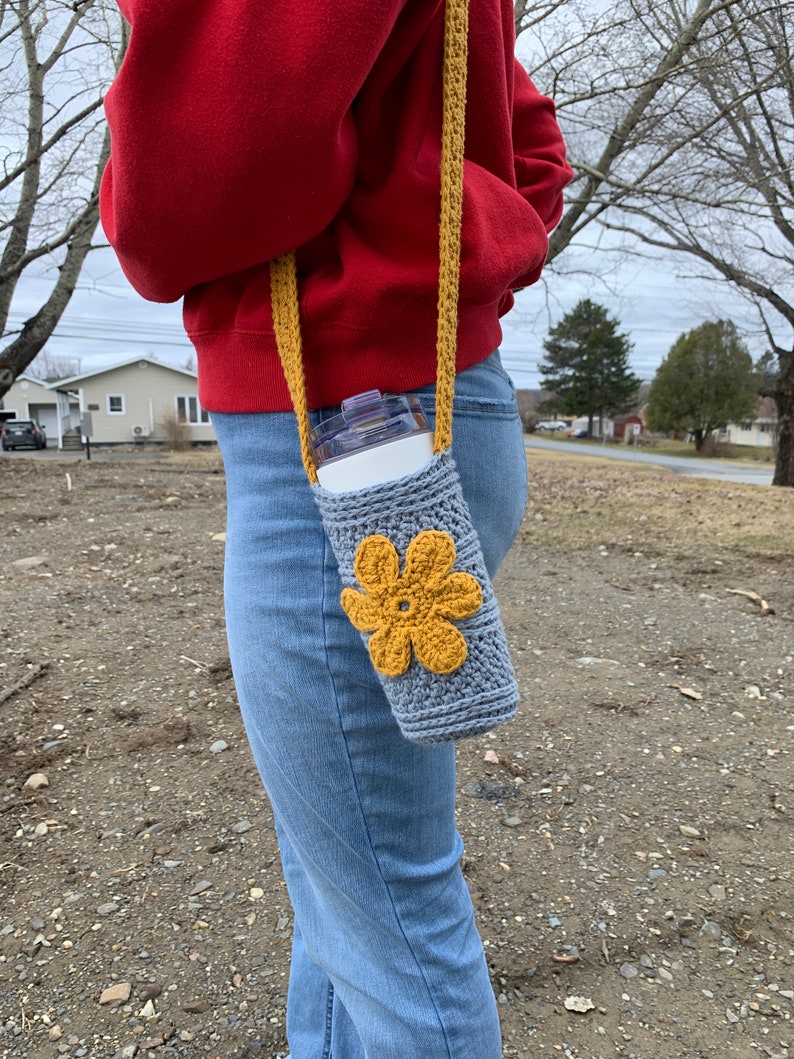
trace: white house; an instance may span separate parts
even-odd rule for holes
[[[775,401],[770,397],[764,397],[760,399],[753,418],[737,423],[732,423],[719,432],[719,439],[737,445],[744,445],[762,447],[774,447],[778,426]]]
[[[211,442],[216,439],[208,414],[199,404],[196,373],[187,369],[174,367],[160,362],[149,356],[141,356],[109,367],[71,377],[48,385],[49,389],[58,393],[61,402],[76,401],[80,417],[90,412],[92,443],[101,445],[166,440],[165,422],[170,418],[184,424],[189,433],[191,442]],[[57,435],[62,446],[64,436],[75,429],[73,418],[58,423]]]
[[[69,395],[54,392],[51,385],[24,374],[18,377],[4,396],[0,405],[3,419],[36,419],[42,426],[47,436],[50,447],[56,446],[63,432],[76,427],[79,423],[79,408],[77,398]]]

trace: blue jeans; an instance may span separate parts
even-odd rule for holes
[[[453,744],[418,747],[400,735],[360,637],[338,604],[341,582],[301,464],[294,416],[290,413],[213,414],[227,475],[228,513],[225,588],[228,637],[237,692],[252,751],[273,807],[286,881],[296,917],[288,999],[287,1034],[293,1059],[501,1059],[497,1011],[469,894],[459,866],[463,845],[455,826],[455,757]],[[516,534],[526,500],[526,462],[512,384],[495,354],[457,376],[452,447],[489,571],[494,573]],[[433,413],[434,388],[418,390],[428,412]],[[315,423],[339,409],[313,413]]]

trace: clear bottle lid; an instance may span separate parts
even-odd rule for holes
[[[339,414],[320,424],[310,433],[310,442],[317,467],[412,435],[432,433],[432,429],[422,409],[419,399],[414,395],[381,394],[379,390],[372,390],[343,400]]]

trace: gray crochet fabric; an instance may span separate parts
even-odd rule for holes
[[[430,673],[413,657],[407,672],[397,678],[378,674],[403,735],[413,742],[430,744],[480,735],[516,715],[518,692],[497,604],[453,460],[448,451],[435,456],[425,469],[398,480],[353,492],[332,493],[318,485],[312,487],[327,534],[335,554],[343,584],[361,590],[352,569],[360,540],[377,533],[387,537],[397,549],[402,569],[408,544],[420,531],[433,529],[447,532],[455,542],[457,556],[453,569],[471,573],[482,586],[483,604],[473,616],[453,623],[465,637],[469,651],[462,666],[447,676]],[[362,634],[366,643],[370,634]]]

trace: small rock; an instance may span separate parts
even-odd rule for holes
[[[39,822],[34,829],[34,834],[38,837],[42,837],[48,834],[49,828],[45,822]]]
[[[575,664],[580,667],[599,666],[619,666],[622,664],[618,661],[613,659],[588,656],[578,657]]]
[[[702,837],[701,832],[696,828],[686,825],[680,825],[679,828],[680,833],[685,837],[694,839]]]
[[[709,893],[712,899],[716,901],[726,901],[726,890],[723,884],[714,884],[709,887]]]
[[[497,753],[491,749],[490,749],[485,752],[484,756],[484,760],[487,762],[497,764],[499,763],[499,757]]]
[[[141,1018],[150,1019],[156,1017],[156,1011],[152,999],[147,999],[143,1007],[137,1015]]]
[[[209,1010],[211,1006],[208,1000],[197,1000],[186,1003],[182,1006],[182,1010],[187,1013],[203,1013]]]
[[[508,816],[503,819],[504,825],[508,827],[513,828],[521,826],[523,822],[522,818],[515,816]]]
[[[107,902],[97,907],[97,914],[104,916],[110,915],[117,911],[119,907],[117,903],[113,902]]]
[[[638,976],[638,972],[637,967],[627,962],[621,965],[620,970],[620,975],[627,979],[632,979]]]
[[[151,1000],[161,995],[162,991],[162,986],[158,983],[146,983],[139,991],[138,996],[141,1001],[144,1002]]]
[[[63,1032],[61,1028],[57,1023],[49,1028],[48,1033],[48,1039],[51,1041],[57,1041],[63,1036]]]
[[[224,542],[226,541],[226,532],[220,532],[211,535],[211,540],[215,541]]]
[[[49,787],[49,780],[45,773],[34,773],[24,783],[25,788],[36,790]]]
[[[100,1005],[104,1005],[119,1002],[126,1002],[129,998],[131,994],[131,984],[127,982],[116,984],[105,989],[101,994],[99,1000]]]
[[[11,566],[21,570],[27,570],[32,569],[41,565],[46,565],[48,561],[48,557],[44,555],[35,555],[15,560],[11,562]]]
[[[259,887],[252,887],[249,891],[249,897],[253,900],[260,900],[264,895],[264,890]]]
[[[253,825],[249,820],[245,819],[233,825],[230,829],[234,834],[243,834],[252,829]]]
[[[212,881],[208,880],[199,880],[189,892],[189,896],[196,896],[210,889],[212,889],[213,885]]]
[[[228,744],[224,740],[220,739],[212,743],[209,749],[210,753],[214,754],[218,754],[223,752],[228,749]]]
[[[720,926],[716,922],[706,920],[701,928],[699,933],[703,937],[717,942],[720,940],[722,932]]]
[[[573,995],[565,998],[564,1005],[567,1010],[582,1013],[595,1009],[595,1005],[592,999]]]

